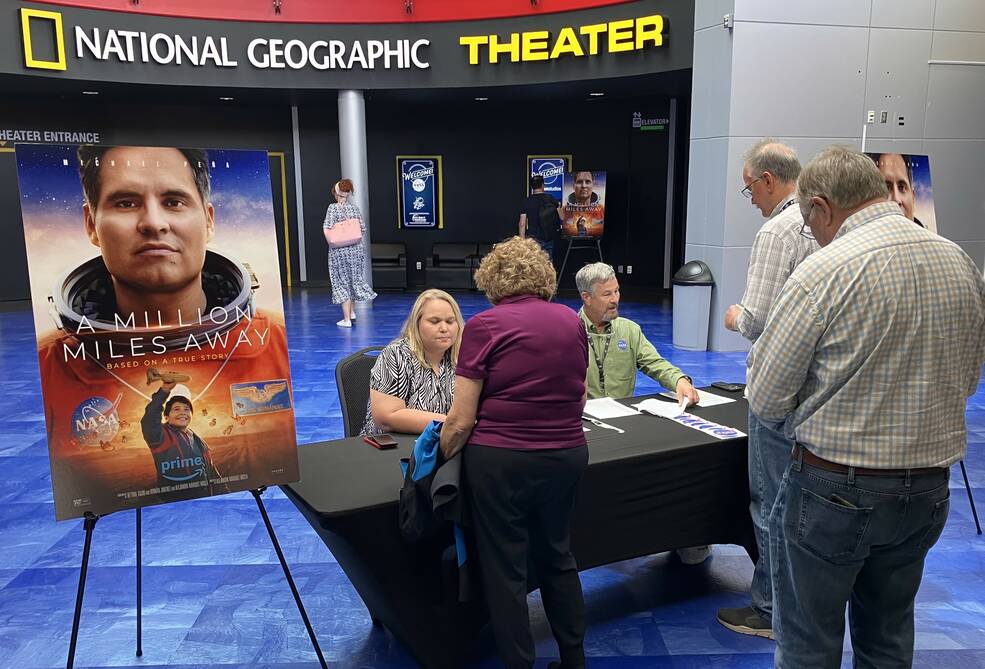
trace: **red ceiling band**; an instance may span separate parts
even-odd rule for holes
[[[629,0],[489,0],[485,1],[439,0],[372,0],[368,2],[352,2],[348,0],[233,0],[141,0],[136,5],[130,0],[42,0],[47,4],[186,18],[303,23],[395,23],[475,20],[513,17],[570,11],[625,3]]]

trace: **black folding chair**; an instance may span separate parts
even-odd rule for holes
[[[377,346],[364,348],[345,357],[337,363],[335,373],[343,420],[345,437],[358,435],[364,425],[370,391],[369,386],[371,370],[382,348]]]

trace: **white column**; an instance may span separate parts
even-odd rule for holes
[[[365,223],[364,244],[366,251],[366,280],[372,287],[372,279],[370,245],[370,225],[368,164],[364,97],[362,91],[354,90],[343,90],[338,92],[338,107],[341,177],[353,180],[355,191],[350,200],[360,209]]]

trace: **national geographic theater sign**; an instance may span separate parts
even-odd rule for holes
[[[688,0],[644,0],[596,9],[507,19],[460,22],[389,24],[304,24],[198,20],[17,2],[0,23],[0,72],[89,81],[241,87],[298,88],[401,88],[508,85],[637,75],[691,67],[694,5]]]

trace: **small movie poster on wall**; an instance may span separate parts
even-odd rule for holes
[[[601,238],[604,230],[606,178],[606,172],[582,170],[567,173],[564,178],[562,208],[562,230],[565,236],[573,238],[581,237],[592,238]]]
[[[917,224],[937,234],[937,228],[933,196],[929,158],[924,155],[895,153],[889,152],[883,153],[871,152],[867,154],[876,164],[884,178],[889,192],[889,199],[898,203],[903,215]]]
[[[293,482],[299,479],[294,412],[267,152],[163,147],[19,144],[16,154],[56,517],[61,520]]]

